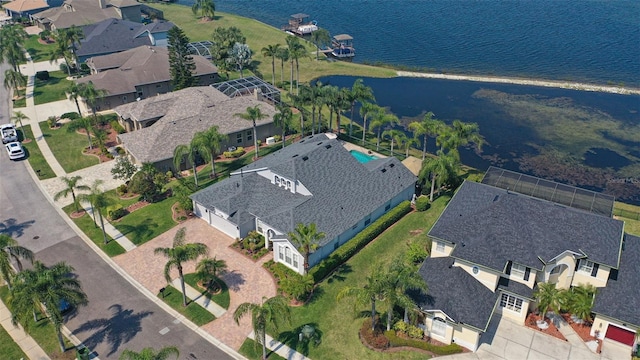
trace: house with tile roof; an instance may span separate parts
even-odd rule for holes
[[[98,110],[112,109],[120,105],[152,97],[172,91],[171,78],[169,62],[169,52],[166,47],[154,46],[140,46],[129,50],[91,58],[86,62],[93,74],[74,80],[79,84],[92,82],[96,88],[106,91],[107,95],[97,101]],[[203,86],[212,84],[218,80],[218,68],[204,57],[197,55],[192,55],[196,68],[194,75],[198,80],[198,84]],[[84,111],[89,111],[87,104],[83,100]]]
[[[110,18],[94,24],[86,25],[81,27],[84,37],[80,40],[76,54],[80,63],[84,62],[90,58],[124,51],[142,46],[153,46],[168,47],[168,31],[175,26],[172,22],[160,20],[145,24],[120,19]]]
[[[55,1],[50,2],[46,0],[16,0],[3,4],[2,7],[4,9],[7,16],[14,19],[22,17],[29,18],[33,14],[40,12],[47,9],[51,6],[55,6]]]
[[[482,183],[464,181],[428,234],[432,242],[431,255],[422,264],[419,273],[429,286],[428,294],[411,293],[425,317],[425,332],[433,338],[445,343],[457,343],[475,351],[493,316],[509,318],[523,325],[528,312],[536,308],[534,293],[539,282],[555,283],[557,288],[564,289],[583,284],[595,286],[598,290],[593,311],[598,315],[593,329],[602,328],[598,337],[620,341],[619,331],[607,332],[606,327],[623,329],[627,340],[631,331],[640,328],[637,308],[640,304],[640,287],[630,285],[639,275],[638,261],[634,264],[632,259],[640,259],[640,242],[635,238],[624,234],[624,222],[600,213],[603,207],[591,206],[592,211],[584,209],[586,197],[580,199],[574,194],[587,191],[563,185],[563,193],[557,190],[560,184],[547,182],[549,191],[535,187],[545,180],[529,177],[526,183],[512,183],[508,186],[499,187],[487,179],[493,175],[495,168],[490,168]],[[625,293],[630,307],[621,302],[610,301]],[[591,203],[602,202],[597,193],[592,193]],[[526,186],[535,196],[527,195]]]
[[[264,157],[231,174],[229,178],[214,184],[192,195],[195,214],[212,226],[233,238],[243,238],[251,231],[256,231],[265,237],[266,247],[272,246],[274,260],[301,274],[304,273],[304,259],[301,253],[291,242],[288,235],[297,225],[315,223],[318,231],[326,233],[318,248],[309,258],[309,268],[313,267],[381,216],[401,202],[412,199],[417,178],[395,157],[375,159],[362,164],[333,134],[315,134]]]
[[[110,18],[114,18],[136,22],[141,22],[141,7],[144,6],[135,0],[65,0],[61,6],[52,7],[48,9],[33,14],[32,18],[41,29],[54,30],[68,28],[74,25],[78,27],[99,22]]]
[[[132,160],[137,164],[152,163],[160,170],[174,169],[173,160],[173,151],[179,145],[189,143],[197,132],[206,130],[217,125],[219,133],[228,135],[227,143],[222,144],[221,149],[226,149],[231,146],[244,147],[254,145],[252,123],[234,115],[246,112],[247,107],[259,106],[261,111],[269,117],[256,122],[258,139],[264,140],[269,137],[282,132],[273,125],[273,116],[276,112],[274,107],[253,95],[230,97],[211,86],[201,86],[183,89],[119,106],[113,110],[118,114],[120,122],[128,132],[117,136],[119,140]]]

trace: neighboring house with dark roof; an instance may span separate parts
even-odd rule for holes
[[[92,82],[96,88],[106,91],[107,95],[97,101],[98,110],[105,110],[141,99],[152,97],[172,91],[171,77],[169,62],[169,53],[167,47],[149,46],[141,46],[136,48],[107,55],[89,58],[86,63],[92,71],[92,75],[75,80],[77,84]],[[217,81],[218,77],[217,67],[204,57],[197,55],[192,55],[196,68],[194,75],[197,79],[199,85],[210,85]],[[89,110],[87,103],[83,101],[85,112]]]
[[[256,231],[265,237],[265,247],[272,245],[274,261],[281,263],[299,273],[304,273],[304,257],[289,240],[288,235],[297,225],[315,223],[319,232],[325,232],[325,237],[319,242],[319,248],[309,256],[309,266],[313,267],[381,216],[401,202],[412,198],[417,178],[395,157],[376,159],[362,164],[332,135],[318,134],[310,136],[260,159],[231,174],[229,178],[214,184],[192,195],[195,214],[217,229],[233,238],[243,238],[251,231]]]
[[[83,26],[96,23],[109,18],[114,18],[136,22],[141,22],[141,4],[134,0],[65,0],[61,6],[53,7],[43,11],[33,14],[32,17],[39,27],[43,29],[54,30],[68,28],[73,25],[78,26]]]
[[[560,290],[583,284],[593,285],[602,293],[608,293],[614,273],[624,284],[624,291],[635,296],[635,318],[622,318],[625,322],[638,321],[637,310],[640,287],[627,286],[631,276],[623,277],[627,272],[639,274],[637,263],[623,270],[626,264],[620,258],[624,235],[624,222],[592,212],[525,195],[514,191],[485,184],[466,181],[458,190],[428,234],[432,242],[430,257],[425,260],[419,272],[429,287],[428,295],[412,293],[425,317],[425,331],[431,337],[445,343],[455,342],[475,351],[480,344],[480,335],[485,332],[494,313],[523,324],[528,311],[535,308],[534,291],[538,282],[554,283]],[[625,305],[621,304],[601,306],[610,310]],[[632,246],[631,256],[640,256]],[[610,316],[624,316],[609,312]],[[604,329],[600,337],[605,337]]]
[[[120,123],[130,132],[118,136],[119,140],[135,163],[140,164],[147,162],[152,163],[160,170],[174,169],[173,160],[173,151],[178,145],[189,144],[196,132],[205,130],[217,125],[219,133],[228,135],[228,141],[220,146],[223,150],[230,146],[244,147],[253,145],[252,123],[234,115],[240,113],[245,113],[247,107],[259,106],[261,111],[269,117],[256,122],[258,139],[262,140],[282,132],[274,126],[272,118],[276,112],[274,107],[250,95],[230,98],[211,86],[187,88],[116,107],[114,111],[118,114]],[[183,168],[189,166],[185,163]]]
[[[33,14],[40,12],[47,9],[51,6],[56,6],[55,2],[53,1],[50,2],[46,0],[15,0],[10,2],[2,4],[2,7],[5,11],[6,15],[14,19],[21,17],[29,18]]]
[[[84,62],[90,58],[124,51],[141,46],[157,46],[166,47],[168,44],[168,31],[175,26],[173,23],[161,20],[145,24],[120,19],[110,18],[94,24],[83,26],[82,31],[84,36],[81,40],[76,54],[80,63]]]

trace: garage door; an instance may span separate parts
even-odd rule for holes
[[[633,346],[634,343],[635,333],[633,332],[610,324],[605,335],[606,338],[617,341],[626,345]]]

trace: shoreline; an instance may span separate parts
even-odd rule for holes
[[[572,82],[567,81],[547,80],[491,76],[459,75],[436,73],[428,73],[405,71],[397,71],[397,77],[411,77],[437,79],[497,83],[534,86],[549,87],[583,91],[611,93],[625,95],[640,95],[640,88],[628,88],[616,86],[611,86]]]

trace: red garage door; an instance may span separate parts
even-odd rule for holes
[[[606,338],[617,341],[630,346],[633,346],[634,343],[635,333],[631,331],[624,329],[620,328],[610,324],[605,335]]]

